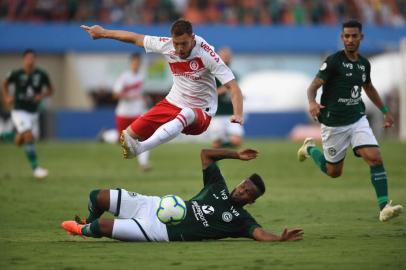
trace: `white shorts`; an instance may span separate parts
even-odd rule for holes
[[[12,110],[11,115],[11,116],[13,123],[16,128],[18,133],[23,133],[31,130],[34,136],[34,137],[38,138],[39,134],[39,114],[37,113],[32,113],[22,110]]]
[[[118,196],[116,213],[114,214],[119,218],[114,220],[112,235],[112,238],[124,241],[169,241],[166,225],[159,221],[156,215],[156,211],[159,205],[160,197],[154,196],[145,196],[134,192],[130,192],[124,189],[119,189],[117,190],[110,190],[110,198]]]
[[[351,143],[355,156],[357,149],[365,147],[378,147],[378,143],[370,127],[365,115],[356,122],[352,124],[344,126],[334,127],[326,126],[322,124],[321,127],[321,135],[323,147],[324,155],[328,163],[337,163],[341,161],[345,158],[347,148],[348,148]]]
[[[244,135],[244,131],[243,126],[237,123],[234,123],[230,122],[230,116],[215,116],[211,121],[209,128],[209,132],[211,140],[217,140],[228,141],[229,136],[237,136],[241,137]]]

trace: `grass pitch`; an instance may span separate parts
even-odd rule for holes
[[[41,165],[50,170],[50,175],[44,182],[33,179],[22,149],[11,145],[0,145],[0,269],[180,269],[230,269],[406,269],[406,214],[387,223],[379,223],[376,199],[370,179],[368,166],[348,151],[344,173],[341,178],[333,180],[321,174],[311,161],[300,163],[296,161],[296,150],[300,145],[285,141],[248,141],[244,146],[257,148],[260,152],[259,159],[248,162],[229,160],[219,162],[230,189],[254,171],[263,176],[267,185],[267,193],[255,203],[247,208],[264,228],[279,234],[284,227],[302,227],[305,232],[305,240],[292,243],[260,243],[250,240],[232,240],[172,243],[126,243],[104,239],[84,239],[68,236],[60,227],[61,221],[73,218],[75,213],[86,215],[88,193],[95,188],[114,188],[119,187],[145,194],[155,195],[176,194],[187,200],[201,189],[202,183],[199,150],[209,145],[197,144],[169,144],[158,147],[150,154],[154,170],[147,173],[138,172],[135,160],[122,160],[119,146],[94,143],[41,143],[37,147]],[[405,161],[406,145],[394,142],[382,142],[382,151],[389,178],[390,198],[406,206],[406,165]]]

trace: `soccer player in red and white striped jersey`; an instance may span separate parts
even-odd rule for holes
[[[173,85],[169,93],[164,100],[160,102],[131,124],[120,136],[120,140],[125,158],[132,158],[147,150],[173,139],[181,133],[196,135],[203,133],[207,128],[217,109],[217,97],[215,77],[230,90],[233,107],[233,114],[230,118],[231,122],[243,124],[243,100],[241,91],[232,72],[224,63],[211,46],[202,38],[194,34],[191,23],[180,18],[171,26],[171,37],[161,37],[151,36],[120,30],[108,30],[98,26],[80,26],[87,31],[93,39],[108,38],[130,43],[143,47],[147,53],[160,53],[165,57],[169,64],[173,77]]]

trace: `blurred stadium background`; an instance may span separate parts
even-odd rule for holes
[[[306,89],[326,55],[343,48],[339,37],[341,21],[354,17],[364,23],[365,39],[361,46],[361,52],[370,58],[372,65],[372,80],[396,117],[397,123],[394,129],[383,131],[381,127],[381,113],[367,101],[368,112],[377,136],[388,136],[406,140],[406,40],[402,50],[402,41],[406,36],[406,0],[337,0],[331,1],[311,0],[162,0],[16,0],[12,1],[2,0],[0,4],[0,80],[4,80],[8,71],[21,66],[21,52],[28,47],[38,51],[38,65],[48,71],[56,90],[55,95],[45,103],[41,116],[42,138],[61,139],[95,139],[100,130],[114,127],[114,102],[111,97],[112,85],[120,73],[127,68],[129,53],[143,51],[134,46],[109,40],[91,41],[86,32],[78,28],[80,24],[101,24],[108,28],[125,29],[147,34],[168,36],[171,21],[183,17],[193,22],[195,32],[217,48],[228,46],[233,50],[234,56],[231,67],[237,73],[245,97],[246,125],[246,136],[250,138],[291,137],[298,140],[304,136],[316,133],[307,114]],[[144,54],[143,69],[145,76],[145,91],[156,101],[163,97],[171,87],[171,75],[165,62],[160,56]],[[0,132],[9,129],[7,109],[2,104],[1,111]]]

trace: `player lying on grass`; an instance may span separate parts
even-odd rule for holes
[[[168,95],[161,101],[131,124],[126,130],[121,133],[120,142],[123,149],[124,158],[133,158],[141,153],[173,139],[181,133],[192,135],[199,135],[207,129],[217,109],[217,97],[215,77],[230,91],[233,108],[233,114],[230,118],[231,122],[243,124],[243,100],[241,91],[230,68],[225,65],[212,46],[202,38],[193,33],[192,24],[188,21],[180,19],[171,26],[171,37],[161,37],[145,35],[126,31],[105,29],[97,25],[93,26],[81,26],[94,39],[107,38],[129,43],[145,48],[146,53],[158,53],[163,55],[167,61],[173,76],[173,85]]]
[[[310,114],[321,122],[321,135],[324,154],[317,148],[312,138],[307,138],[298,152],[299,161],[303,161],[311,157],[322,172],[333,178],[341,176],[343,170],[346,151],[351,144],[355,155],[362,158],[370,168],[371,181],[376,193],[380,210],[379,221],[387,221],[399,215],[404,207],[400,205],[391,205],[388,195],[387,177],[378,143],[369,125],[365,112],[365,106],[361,97],[362,87],[370,100],[382,111],[384,118],[384,127],[389,128],[393,126],[393,117],[383,102],[372,83],[370,76],[371,67],[369,61],[358,53],[359,46],[363,38],[362,24],[357,21],[348,21],[343,24],[341,38],[345,49],[330,55],[322,65],[316,77],[307,90]],[[323,91],[320,105],[316,101],[316,92],[323,85]]]
[[[255,173],[235,187],[233,191],[229,193],[226,183],[215,161],[223,159],[237,159],[247,161],[257,158],[257,151],[250,149],[246,149],[238,152],[224,149],[209,149],[200,151],[203,170],[203,189],[186,203],[187,207],[187,214],[184,220],[177,225],[167,226],[158,220],[156,213],[160,200],[158,196],[146,196],[122,189],[100,190],[95,190],[90,193],[89,206],[89,217],[83,221],[66,221],[62,223],[61,227],[71,234],[90,237],[107,237],[124,241],[196,241],[208,239],[220,239],[230,237],[236,238],[245,237],[260,241],[290,241],[301,240],[303,235],[303,229],[285,229],[281,236],[265,231],[243,207],[247,204],[251,204],[265,192],[265,186],[260,176]],[[116,215],[117,219],[109,219],[99,218],[106,211]]]

